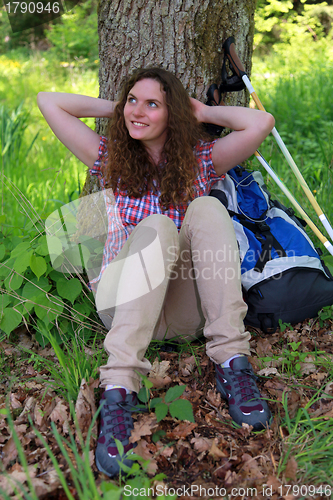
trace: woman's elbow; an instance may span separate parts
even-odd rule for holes
[[[47,97],[47,92],[42,92],[42,91],[37,94],[37,104],[40,109],[46,101]]]
[[[274,127],[275,125],[275,118],[269,113],[265,112],[264,117],[265,115],[265,129],[268,135]]]

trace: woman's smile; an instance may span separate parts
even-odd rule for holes
[[[141,127],[145,127],[149,125],[139,122],[133,122],[132,121],[133,125]]]

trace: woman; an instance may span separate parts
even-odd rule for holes
[[[103,265],[97,288],[96,301],[97,309],[104,323],[110,330],[105,340],[105,347],[109,355],[108,364],[101,368],[101,386],[105,388],[102,399],[100,435],[96,452],[96,463],[99,469],[112,477],[119,472],[119,456],[114,437],[121,441],[126,452],[134,446],[129,441],[140,382],[140,375],[149,372],[150,364],[144,356],[151,339],[173,338],[190,339],[203,332],[208,341],[206,348],[208,356],[215,363],[217,388],[229,404],[229,411],[236,424],[249,423],[256,431],[270,424],[271,415],[256,386],[252,369],[246,357],[249,353],[249,333],[245,331],[243,321],[247,309],[241,295],[239,253],[231,220],[224,206],[215,198],[207,196],[213,184],[230,169],[251,156],[275,125],[271,114],[247,108],[214,106],[210,107],[188,97],[180,81],[172,74],[160,68],[138,69],[125,83],[118,103],[79,95],[52,93],[38,93],[38,104],[45,118],[60,141],[90,168],[90,173],[99,177],[102,186],[113,190],[125,235],[122,239],[110,237],[105,248]],[[107,117],[111,119],[107,138],[99,136],[79,120],[83,117]],[[201,123],[211,123],[233,129],[229,135],[210,142],[204,141]]]

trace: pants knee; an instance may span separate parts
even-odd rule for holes
[[[191,202],[188,208],[186,216],[189,217],[194,216],[195,220],[201,220],[202,222],[206,221],[210,226],[213,221],[217,219],[227,221],[230,225],[230,218],[229,214],[227,210],[224,206],[217,198],[210,196],[204,196],[197,198]]]

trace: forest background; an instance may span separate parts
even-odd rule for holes
[[[37,373],[45,371],[52,376],[54,386],[67,401],[77,401],[82,379],[96,378],[102,357],[101,350],[87,362],[86,352],[100,342],[102,328],[95,314],[93,301],[77,276],[67,281],[51,267],[45,239],[42,232],[45,219],[56,209],[77,199],[80,195],[86,176],[86,168],[61,145],[51,132],[36,105],[36,95],[40,90],[70,92],[98,96],[98,67],[97,0],[86,0],[48,26],[12,34],[4,7],[0,10],[0,168],[1,172],[0,261],[7,264],[0,269],[1,292],[0,345],[0,384],[5,384],[17,367],[28,366]],[[332,189],[333,147],[333,101],[331,96],[333,85],[333,2],[290,0],[258,0],[255,17],[255,30],[251,80],[266,109],[275,116],[276,126],[310,187],[329,219],[333,221]],[[279,412],[283,418],[281,441],[276,442],[281,454],[273,452],[274,476],[279,477],[289,468],[289,475],[296,485],[302,476],[304,481],[322,483],[332,476],[332,455],[327,450],[332,441],[332,424],[326,419],[318,423],[318,406],[315,420],[299,412],[296,402],[290,414],[287,399],[280,398]],[[280,324],[279,353],[274,351],[275,342],[259,339],[260,368],[269,366],[275,370],[283,348],[284,363],[280,371],[296,384],[312,371],[302,372],[304,363],[314,362],[314,358],[309,359],[309,345],[300,346],[302,336],[324,328],[330,335],[333,315],[333,308],[326,308],[319,317],[319,322],[299,327],[299,335],[288,325]],[[272,138],[267,138],[260,150],[298,200],[304,201],[304,194]],[[52,362],[44,354],[32,349],[31,339],[26,342],[26,351],[11,351],[10,342],[16,343],[23,331],[22,327],[34,332],[34,340],[42,350],[51,345],[58,361],[57,368],[52,371]],[[309,408],[320,394],[320,381],[330,382],[333,377],[330,359],[315,363],[315,370],[326,375],[317,379],[315,392],[311,389],[303,399]],[[263,172],[267,186],[284,204],[289,204],[272,180]],[[316,216],[311,206],[304,202],[304,207],[315,222]],[[7,465],[14,467],[17,454],[13,451]],[[5,414],[5,400],[0,397],[0,417]],[[22,411],[26,399],[18,400],[14,396],[14,402]],[[83,345],[71,341],[79,330]],[[333,258],[324,255],[326,264],[333,270]],[[254,169],[260,169],[255,160],[250,158],[248,165]],[[291,445],[298,451],[297,460],[292,461]],[[281,444],[287,434],[292,437],[287,447]],[[304,455],[315,457],[310,467]],[[94,119],[85,119],[86,123],[94,129]],[[18,416],[11,406],[11,417]],[[73,326],[73,319],[77,321],[78,331]],[[24,460],[20,454],[20,464],[24,467]],[[38,285],[39,295],[33,288]],[[46,297],[53,294],[52,302]],[[316,245],[320,243],[311,235]],[[202,358],[197,363],[199,371]]]

